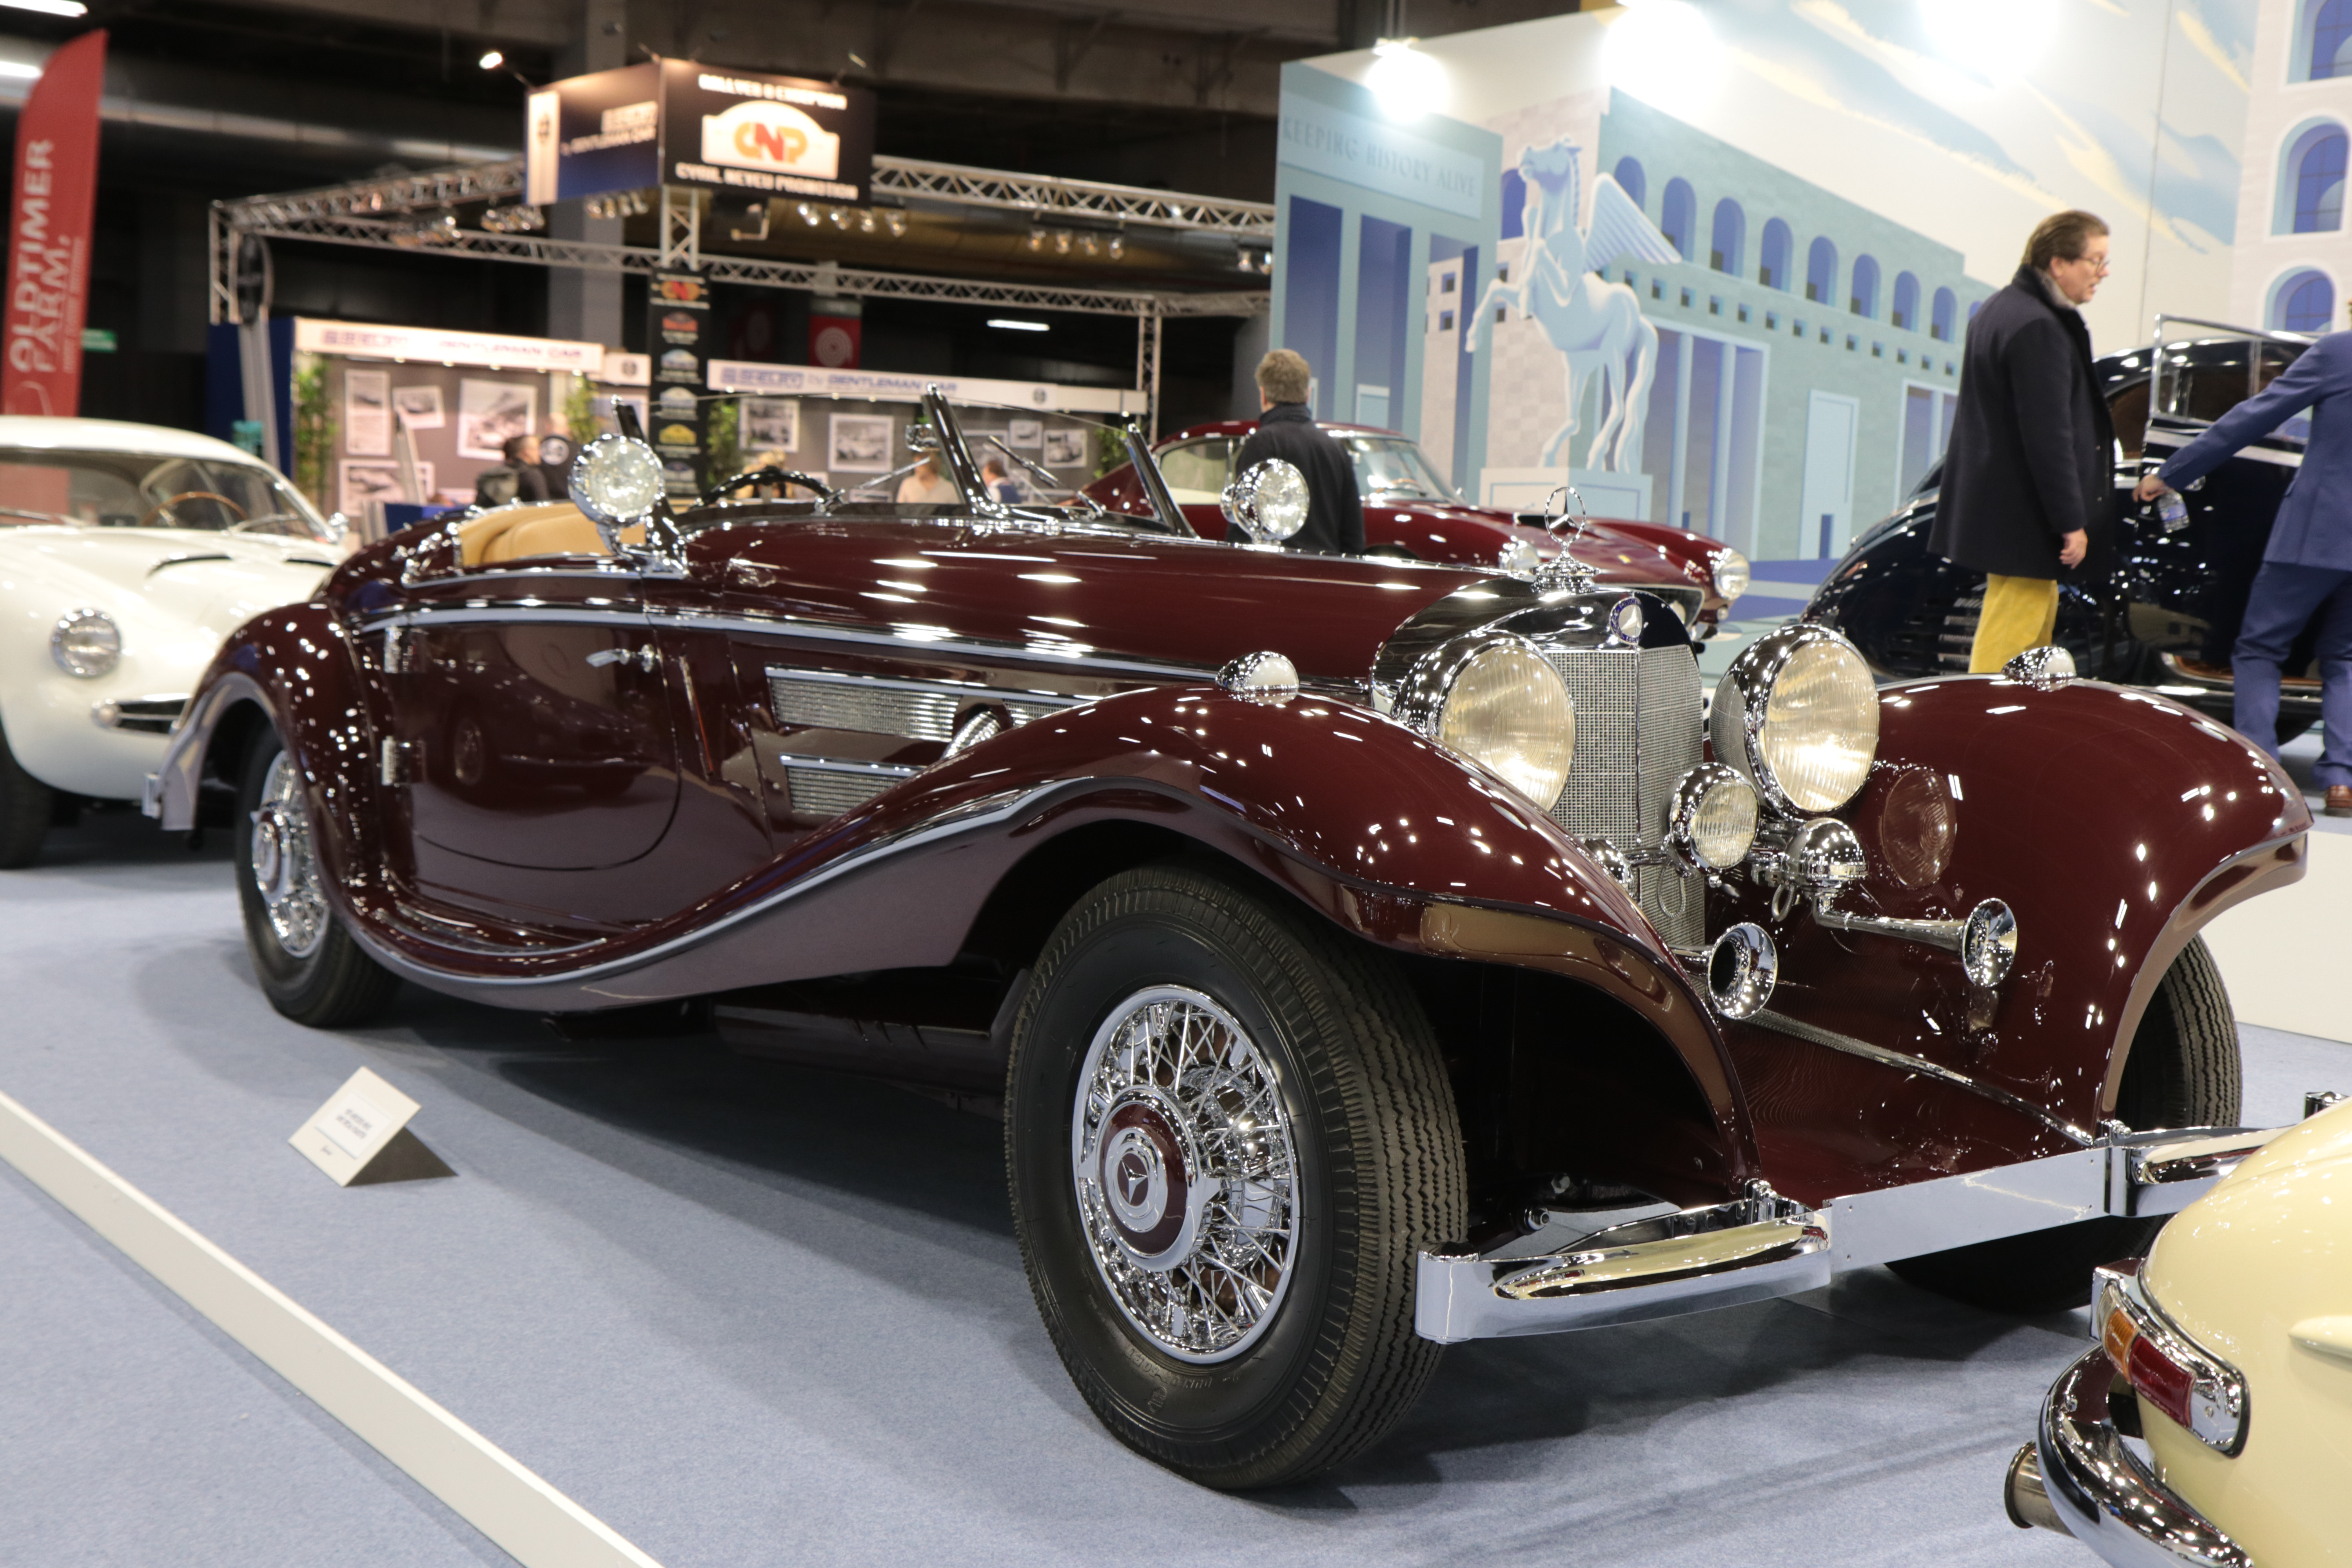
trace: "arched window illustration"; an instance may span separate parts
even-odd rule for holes
[[[1634,158],[1628,156],[1620,159],[1613,171],[1615,180],[1624,190],[1637,206],[1646,207],[1646,179],[1642,164]]]
[[[1895,284],[1891,321],[1894,326],[1901,330],[1918,331],[1920,324],[1918,318],[1918,282],[1915,275],[1908,271],[1899,272]]]
[[[2318,80],[2352,76],[2352,0],[2304,0],[2293,46],[2294,58],[2289,76],[2295,80]]]
[[[1879,268],[1874,258],[1866,254],[1857,258],[1853,268],[1850,303],[1851,313],[1866,318],[1875,319],[1878,304]]]
[[[1953,291],[1948,288],[1939,287],[1935,291],[1931,307],[1930,335],[1938,341],[1952,342],[1957,301]]]
[[[1713,214],[1710,265],[1714,270],[1737,276],[1744,272],[1745,214],[1738,202],[1727,197],[1718,202]]]
[[[1787,275],[1793,244],[1791,233],[1786,223],[1776,217],[1768,221],[1764,227],[1761,239],[1758,281],[1766,287],[1785,291],[1789,286]]]
[[[2341,227],[2348,141],[2344,128],[2333,121],[2320,120],[2309,122],[2289,137],[2280,166],[2273,222],[2273,233],[2332,232]]]
[[[2310,332],[2325,331],[2330,328],[2335,310],[2335,292],[2330,278],[2315,269],[2305,269],[2289,274],[2273,287],[2267,323],[2274,330]]]
[[[1678,177],[1668,181],[1664,195],[1661,231],[1684,259],[1687,260],[1693,253],[1692,244],[1696,212],[1696,203],[1692,186]]]
[[[1804,295],[1809,301],[1830,302],[1835,295],[1838,271],[1838,257],[1835,246],[1827,237],[1817,237],[1810,247]]]

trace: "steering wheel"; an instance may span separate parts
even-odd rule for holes
[[[138,527],[148,527],[159,514],[166,512],[184,501],[200,499],[215,501],[234,511],[238,522],[247,521],[248,515],[243,507],[232,499],[217,492],[198,489],[179,492],[158,503],[142,515]]]

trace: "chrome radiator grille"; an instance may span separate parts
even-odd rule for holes
[[[1567,685],[1576,705],[1577,744],[1569,781],[1550,814],[1569,832],[1579,837],[1604,837],[1629,854],[1659,847],[1668,797],[1676,781],[1702,759],[1701,681],[1694,657],[1683,647],[1597,649],[1550,646],[1544,651]],[[1664,868],[1642,868],[1636,875],[1637,899],[1662,935],[1672,944],[1696,946],[1704,941],[1704,901],[1698,887],[1685,887],[1677,873]]]
[[[975,701],[1002,702],[1018,724],[1060,710],[1067,703],[1030,694],[862,677],[829,677],[821,672],[770,670],[769,679],[772,709],[778,724],[888,734],[942,742],[951,738],[957,713]]]

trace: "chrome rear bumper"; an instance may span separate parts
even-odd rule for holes
[[[1562,1331],[1658,1319],[1802,1292],[1826,1285],[1835,1273],[2098,1217],[2167,1215],[2184,1207],[2272,1137],[2276,1130],[2192,1129],[2110,1135],[2078,1152],[1840,1197],[1815,1210],[1780,1196],[1760,1182],[1750,1195],[1729,1203],[1664,1214],[1598,1229],[1540,1256],[1525,1256],[1526,1237],[1488,1252],[1423,1251],[1416,1265],[1416,1331],[1439,1342]]]
[[[2054,1384],[2042,1407],[2034,1445],[2012,1462],[2003,1499],[2012,1520],[2023,1526],[2060,1527],[2118,1568],[2252,1568],[2252,1557],[2196,1509],[2157,1479],[2126,1444],[2112,1420],[2107,1403],[2115,1372],[2104,1349],[2094,1349],[2074,1363]]]

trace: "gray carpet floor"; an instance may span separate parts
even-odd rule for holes
[[[531,1020],[408,993],[386,1026],[328,1036],[278,1020],[249,978],[226,858],[185,853],[130,818],[61,832],[40,868],[0,877],[0,1087],[670,1567],[803,1563],[1096,1563],[1145,1551],[1155,1563],[1421,1563],[1496,1554],[1580,1564],[2077,1563],[2082,1547],[2005,1522],[1995,1487],[2051,1379],[2084,1342],[2082,1313],[2019,1321],[1959,1308],[1869,1270],[1812,1295],[1644,1327],[1454,1348],[1421,1408],[1377,1451],[1306,1488],[1234,1498],[1192,1488],[1113,1444],[1082,1407],[1038,1327],[1009,1227],[997,1126],[887,1088],[739,1058],[694,1042],[563,1043]],[[436,1564],[504,1561],[495,1549],[5,1166],[0,1174],[0,1562],[44,1564]],[[436,1181],[338,1190],[286,1142],[310,1111],[363,1064],[424,1103],[414,1130],[459,1173]],[[2289,1120],[2307,1088],[2352,1089],[2352,1047],[2249,1030],[2249,1119]]]

